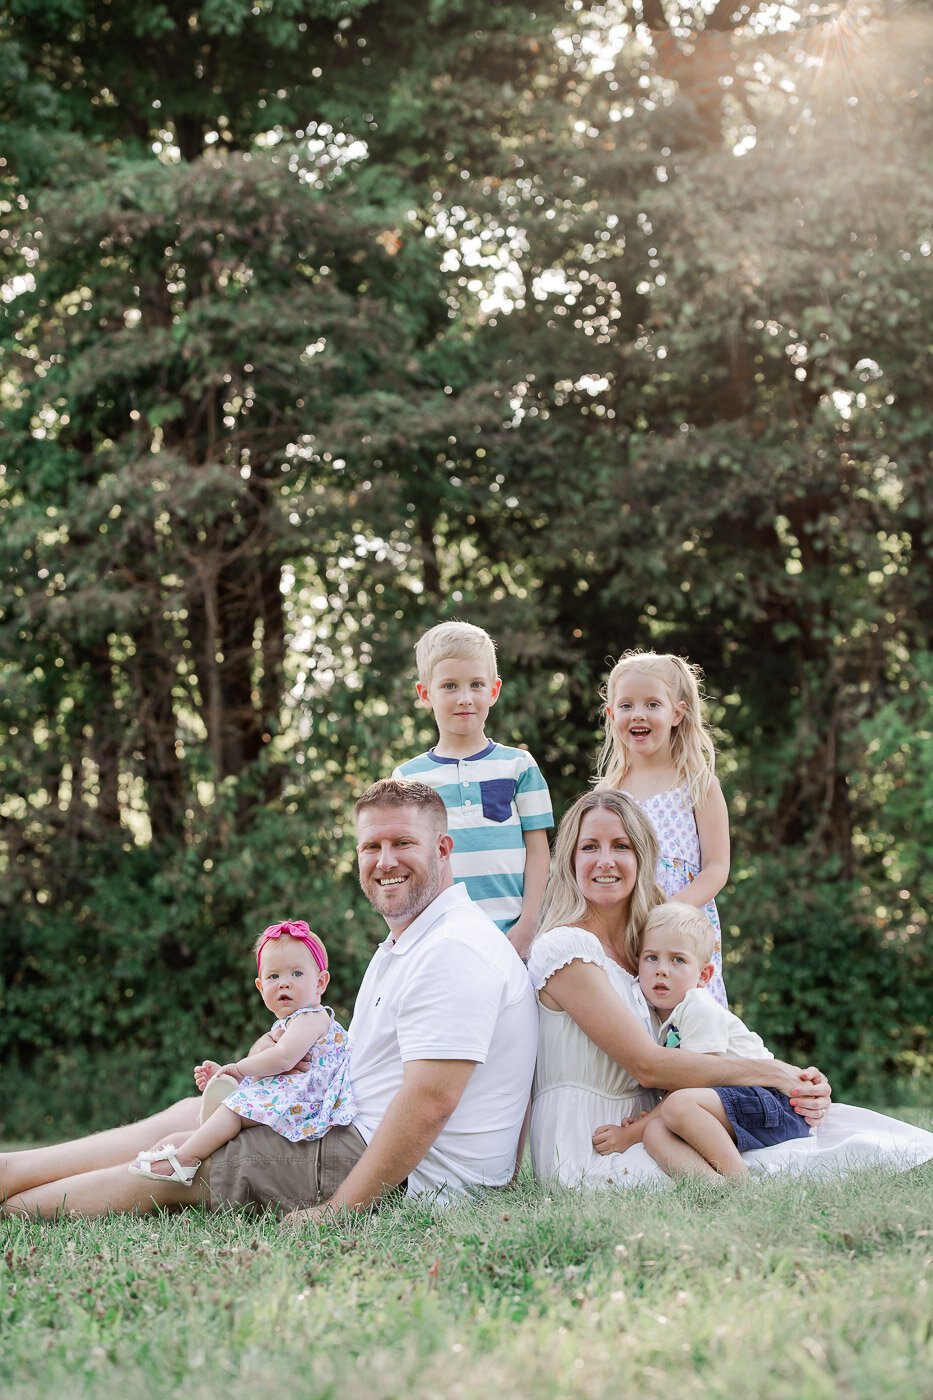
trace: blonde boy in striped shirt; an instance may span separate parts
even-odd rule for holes
[[[548,829],[554,824],[548,788],[535,761],[526,750],[499,745],[485,736],[485,721],[500,692],[494,643],[484,630],[469,623],[447,622],[429,629],[415,646],[418,700],[433,712],[439,735],[435,747],[395,768],[392,777],[418,780],[436,789],[445,802],[453,842],[452,868],[455,880],[465,884],[470,897],[499,925],[522,957],[526,957],[535,931],[549,868]]]

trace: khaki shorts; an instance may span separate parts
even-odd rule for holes
[[[209,1187],[211,1208],[235,1204],[251,1211],[270,1209],[281,1213],[318,1204],[329,1199],[363,1155],[366,1144],[353,1125],[333,1127],[320,1139],[295,1143],[288,1141],[264,1124],[243,1129],[233,1140],[218,1149],[204,1164],[200,1175]]]

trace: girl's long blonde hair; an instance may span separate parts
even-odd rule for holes
[[[634,671],[657,677],[668,691],[675,706],[681,704],[685,707],[681,723],[671,731],[670,742],[671,760],[681,785],[688,786],[691,805],[696,809],[702,808],[708,794],[711,779],[715,771],[715,752],[711,734],[703,712],[702,675],[700,668],[675,655],[632,650],[627,652],[616,662],[600,694],[608,707],[614,707],[614,699],[623,676]],[[597,789],[620,787],[631,766],[631,757],[607,712],[605,716],[605,739],[598,759],[596,781]]]
[[[587,912],[587,904],[576,880],[576,854],[582,822],[588,813],[599,808],[613,812],[619,817],[635,853],[637,864],[636,882],[630,900],[623,950],[628,970],[634,972],[637,968],[638,950],[645,921],[653,908],[665,902],[665,897],[656,880],[658,841],[651,821],[633,799],[621,792],[598,788],[579,797],[563,816],[555,839],[552,863],[539,924],[538,935],[558,926],[578,924]]]

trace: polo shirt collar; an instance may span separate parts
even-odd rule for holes
[[[456,884],[442,891],[415,919],[404,931],[397,942],[389,947],[391,954],[403,955],[424,937],[433,926],[449,913],[470,906],[472,902],[463,884]]]
[[[462,762],[474,762],[486,758],[496,748],[495,740],[489,740],[484,748],[476,753],[462,758],[437,756],[433,748],[429,750],[427,755],[434,763],[441,764],[456,765]]]

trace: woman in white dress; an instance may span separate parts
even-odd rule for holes
[[[810,1136],[743,1155],[752,1169],[818,1171],[829,1165],[856,1165],[884,1158],[906,1166],[933,1157],[933,1135],[866,1110],[830,1105],[830,1086],[820,1070],[733,1056],[703,1055],[657,1045],[657,1026],[636,982],[636,940],[649,910],[665,898],[655,882],[657,842],[649,819],[625,793],[604,789],[587,793],[574,803],[560,824],[539,933],[531,949],[529,968],[539,1001],[539,1036],[530,1125],[530,1149],[536,1177],[570,1186],[621,1186],[649,1181],[669,1186],[669,1179],[638,1144],[622,1154],[598,1155],[592,1143],[594,1129],[654,1107],[660,1091],[684,1087],[763,1084],[787,1095],[812,1126]]]

